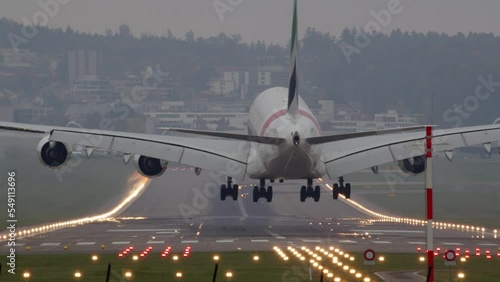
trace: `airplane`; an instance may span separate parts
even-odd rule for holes
[[[319,123],[297,91],[297,53],[298,49],[297,18],[297,0],[294,0],[290,60],[290,74],[289,87],[275,87],[265,90],[256,97],[249,110],[248,135],[184,129],[169,129],[173,131],[191,135],[185,136],[140,134],[121,132],[0,122],[0,129],[41,134],[45,135],[38,144],[36,152],[42,164],[54,169],[62,169],[71,157],[72,144],[85,147],[85,153],[89,159],[95,150],[121,152],[125,163],[132,159],[137,170],[143,175],[150,178],[162,175],[170,162],[193,166],[197,175],[206,170],[227,176],[227,183],[220,185],[220,199],[224,200],[229,197],[238,200],[238,185],[233,183],[233,179],[242,180],[246,177],[260,180],[260,185],[253,187],[253,201],[258,202],[262,197],[269,203],[273,198],[273,186],[266,187],[266,181],[297,179],[305,180],[307,184],[300,187],[300,202],[312,197],[316,203],[320,198],[320,185],[313,186],[313,180],[327,176],[332,180],[338,178],[338,182],[333,184],[333,200],[342,195],[349,199],[351,195],[351,184],[344,181],[344,176],[357,171],[371,168],[377,174],[379,165],[396,162],[401,170],[407,174],[416,175],[425,171],[425,135],[423,126],[419,126],[321,136]],[[451,161],[453,149],[467,146],[483,144],[484,148],[491,154],[491,143],[500,140],[500,125],[486,125],[460,128],[434,130],[433,135],[434,151],[444,151]]]

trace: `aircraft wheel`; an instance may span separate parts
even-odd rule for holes
[[[238,185],[234,184],[233,187],[232,192],[231,190],[231,195],[234,201],[236,201],[238,198],[239,189]]]
[[[301,202],[305,202],[305,200],[307,196],[307,190],[306,186],[302,186],[300,192],[300,200]]]
[[[320,186],[315,186],[314,193],[314,201],[317,202],[319,201],[321,192],[320,190]]]
[[[220,193],[220,197],[221,201],[224,201],[227,195],[227,187],[224,183],[223,185],[221,185]]]
[[[339,185],[336,183],[334,183],[333,188],[333,199],[336,200],[338,199],[339,191]]]
[[[258,202],[259,198],[259,188],[256,186],[254,186],[253,191],[253,202]]]
[[[351,187],[350,183],[346,183],[345,187],[344,196],[347,198],[345,199],[350,199],[351,195]]]
[[[273,188],[272,186],[268,186],[267,192],[266,195],[267,202],[272,202],[273,194]]]

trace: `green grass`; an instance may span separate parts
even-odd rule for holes
[[[76,270],[80,270],[83,276],[79,281],[104,281],[108,262],[112,264],[111,281],[123,281],[122,276],[125,271],[131,271],[134,277],[133,281],[176,281],[175,276],[176,272],[183,272],[183,281],[211,281],[214,265],[212,259],[213,253],[194,253],[187,259],[180,259],[177,263],[172,260],[173,253],[163,260],[158,253],[151,253],[144,259],[134,262],[130,256],[118,260],[117,254],[101,254],[97,263],[91,262],[90,255],[72,254],[49,255],[35,254],[25,254],[17,256],[16,275],[7,274],[5,255],[1,260],[3,267],[0,281],[23,281],[21,276],[24,271],[29,271],[33,277],[28,281],[75,281],[73,275]],[[227,271],[231,271],[235,274],[231,281],[306,281],[308,274],[308,263],[301,262],[289,253],[291,259],[286,262],[280,259],[277,254],[270,252],[251,253],[247,252],[220,253],[220,258],[217,281],[226,281],[223,276]],[[478,258],[473,257],[465,263],[459,262],[451,268],[453,278],[456,278],[457,272],[462,270],[466,275],[466,281],[491,281],[495,277],[500,277],[500,264],[497,258],[487,261],[484,257]],[[409,270],[425,272],[426,264],[418,262],[418,254],[384,254],[386,260],[370,268],[372,281],[382,281],[373,273],[379,271]],[[441,257],[436,257],[436,281],[448,281],[448,268]],[[345,281],[356,281],[352,275],[324,260],[327,268]],[[362,254],[354,254],[356,260],[349,264],[366,275],[369,268],[363,264]],[[319,270],[313,270],[313,281],[319,281]],[[251,260],[256,253],[261,257],[257,263]]]

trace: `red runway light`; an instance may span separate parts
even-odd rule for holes
[[[420,252],[421,251],[421,247],[417,247],[417,251]]]
[[[118,257],[123,257],[123,255],[124,254],[120,253],[119,252]]]

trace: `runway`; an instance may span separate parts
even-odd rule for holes
[[[187,246],[191,246],[193,251],[212,252],[235,251],[269,251],[275,246],[335,246],[349,252],[361,252],[367,249],[373,249],[380,253],[415,253],[418,246],[425,250],[425,228],[420,224],[385,221],[343,200],[334,201],[328,188],[323,182],[320,202],[316,203],[310,198],[304,203],[299,202],[299,187],[304,184],[300,181],[288,181],[284,183],[274,183],[274,197],[272,203],[261,202],[253,203],[250,195],[254,182],[248,181],[243,182],[238,201],[227,200],[223,202],[219,200],[218,187],[225,178],[207,173],[197,176],[191,170],[180,170],[167,171],[164,176],[153,180],[142,195],[117,217],[105,221],[65,228],[29,237],[17,237],[17,252],[25,254],[28,245],[31,253],[63,253],[65,245],[68,251],[77,253],[118,252],[129,246],[141,249],[152,246],[154,252],[159,252],[169,246],[176,252],[180,252]],[[495,253],[500,244],[495,233],[489,230],[479,230],[469,231],[459,228],[434,228],[435,246],[444,249],[456,248],[490,250]],[[352,200],[356,201],[356,189],[353,189]],[[2,251],[7,252],[8,248],[4,246]]]

